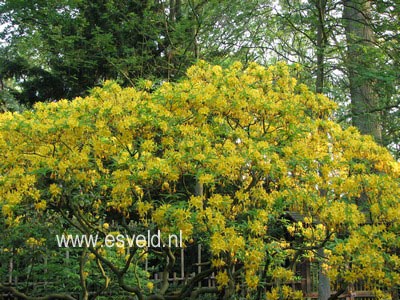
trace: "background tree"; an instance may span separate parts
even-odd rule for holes
[[[343,19],[344,17],[348,53],[346,65],[348,69],[349,79],[349,86],[351,98],[352,116],[352,123],[359,128],[362,133],[371,134],[377,141],[381,141],[382,137],[381,128],[381,123],[377,109],[378,105],[378,101],[377,96],[373,89],[373,84],[374,78],[370,76],[369,68],[377,66],[372,60],[376,53],[375,50],[372,57],[371,53],[374,49],[375,36],[372,29],[371,20],[371,5],[370,1],[357,1],[344,1],[344,6]]]
[[[275,4],[265,1],[252,6],[257,13],[248,12],[246,22],[239,22],[240,18],[235,18],[233,13],[228,20],[237,20],[240,25],[231,26],[236,32],[226,41],[231,41],[230,56],[239,57],[244,61],[253,60],[261,62],[275,61],[276,59],[303,65],[301,81],[319,92],[324,92],[341,105],[337,118],[348,124],[357,124],[357,126],[372,126],[369,132],[385,145],[396,151],[396,131],[398,104],[398,80],[396,42],[398,29],[396,25],[397,18],[396,1],[378,1],[374,2],[356,1],[348,5],[342,1],[284,1]],[[367,98],[356,92],[362,85],[370,91]],[[369,42],[357,35],[362,33],[362,28],[369,32]],[[371,103],[363,108],[357,103],[368,98]],[[222,42],[214,47],[221,49],[225,46]],[[353,108],[358,107],[363,111],[355,113]],[[349,16],[349,9],[353,9],[352,16]],[[221,34],[228,30],[218,29]],[[375,131],[379,130],[381,137]],[[353,32],[348,32],[352,28]]]
[[[84,1],[66,0],[64,1],[32,1],[25,3],[18,1],[8,1],[1,4],[0,9],[2,23],[5,28],[1,35],[8,43],[4,50],[2,78],[14,77],[19,87],[14,93],[18,100],[30,104],[40,100],[53,100],[63,98],[70,98],[84,94],[91,88],[108,79],[118,80],[124,85],[132,85],[134,81],[142,77],[163,79],[179,77],[194,60],[197,50],[196,37],[200,21],[197,12],[203,4],[190,1],[173,1],[169,3],[162,1]]]

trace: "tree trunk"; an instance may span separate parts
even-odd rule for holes
[[[321,300],[327,300],[331,297],[330,281],[328,277],[323,271],[321,266],[321,262],[320,261],[318,272],[318,299]],[[318,253],[320,257],[323,257],[324,253],[324,248],[318,249]]]
[[[327,42],[325,27],[326,0],[316,0],[315,4],[317,11],[318,15],[317,30],[317,64],[316,93],[323,93],[325,70],[324,72],[325,54],[325,50]]]
[[[368,58],[369,53],[369,49],[372,49],[374,40],[374,34],[372,30],[370,14],[371,14],[371,5],[369,0],[343,0],[344,6],[343,16],[345,24],[345,28],[347,45],[347,60],[346,65],[348,72],[351,101],[352,119],[353,125],[359,128],[360,132],[364,134],[369,134],[373,136],[377,142],[381,142],[381,130],[379,112],[377,112],[378,104],[377,96],[373,90],[373,81],[368,76],[368,68],[371,68],[371,62]]]

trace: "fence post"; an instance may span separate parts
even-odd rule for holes
[[[185,249],[181,248],[181,275],[182,281],[185,277],[184,276],[184,250]]]
[[[9,268],[8,272],[9,276],[8,280],[10,284],[12,284],[13,276],[12,277],[13,269],[13,256],[11,256],[9,263]],[[12,248],[11,250],[13,254],[14,249]]]
[[[198,246],[198,274],[200,274],[202,270],[201,264],[202,262],[201,252],[202,248],[200,243]],[[201,287],[201,281],[199,281],[198,286],[199,287]]]

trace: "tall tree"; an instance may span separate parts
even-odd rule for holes
[[[343,19],[344,17],[347,46],[347,59],[346,64],[348,71],[349,84],[351,99],[352,121],[353,125],[360,129],[363,134],[371,134],[379,143],[382,139],[382,135],[380,119],[380,114],[377,110],[379,104],[377,95],[373,88],[375,80],[369,76],[368,70],[375,65],[371,60],[371,52],[373,52],[375,37],[372,27],[371,20],[371,1],[367,0],[344,0],[344,4]]]
[[[41,100],[52,100],[64,97],[69,98],[85,94],[87,90],[107,79],[117,79],[124,85],[131,85],[139,78],[166,78],[175,79],[182,75],[187,66],[191,64],[198,55],[195,40],[200,24],[199,17],[195,18],[202,5],[208,2],[186,1],[138,1],[106,0],[86,1],[67,0],[59,1],[30,1],[24,4],[20,1],[12,0],[0,4],[0,12],[1,22],[5,27],[2,32],[2,37],[9,42],[4,51],[8,53],[3,59],[11,62],[22,61],[27,62],[17,70],[5,69],[1,76],[14,76],[20,87],[20,92],[16,94],[22,102],[32,103]]]

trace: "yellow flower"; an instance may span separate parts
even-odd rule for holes
[[[214,255],[218,255],[220,252],[228,250],[227,249],[227,243],[219,232],[217,232],[212,235],[211,240],[210,246],[211,250]]]
[[[49,187],[50,194],[53,196],[57,196],[61,194],[61,188],[57,186],[57,185],[53,183],[53,185],[52,183]]]
[[[35,204],[35,209],[40,210],[38,211],[42,210],[45,210],[47,205],[46,201],[44,200],[41,201]]]
[[[246,283],[250,289],[254,289],[257,288],[259,282],[259,278],[251,272],[247,272],[245,277]]]
[[[118,255],[123,256],[125,255],[125,248],[123,247],[118,247],[117,245],[116,251]]]
[[[226,286],[227,286],[229,282],[229,278],[225,269],[223,272],[219,272],[215,277],[218,285],[218,288],[221,289]]]
[[[27,245],[33,247],[38,246],[42,246],[44,243],[45,239],[39,239],[39,240],[32,237],[31,237],[27,239],[26,242]]]
[[[204,184],[208,184],[213,182],[214,180],[214,178],[212,174],[204,174],[200,175],[198,179],[200,183]]]
[[[154,288],[154,286],[153,282],[149,281],[150,282],[147,282],[146,286],[149,291],[152,292]]]
[[[221,259],[212,259],[211,261],[213,266],[217,268],[218,268],[222,267],[226,265],[225,261]]]
[[[191,205],[197,209],[202,210],[203,208],[203,197],[199,196],[191,196],[189,200],[190,205]]]
[[[6,204],[4,206],[3,204],[2,211],[3,215],[9,217],[12,215],[12,207],[10,205]]]

